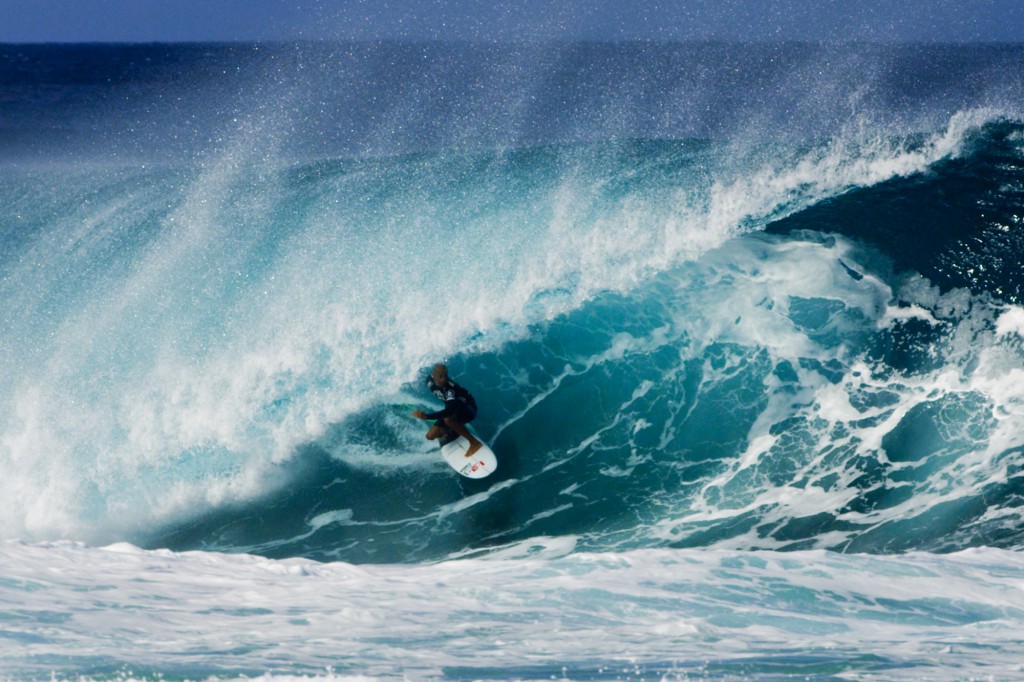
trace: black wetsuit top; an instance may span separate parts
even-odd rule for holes
[[[427,419],[442,420],[450,416],[455,416],[463,424],[470,422],[475,418],[477,411],[475,399],[466,389],[449,379],[444,387],[440,386],[434,381],[432,376],[428,376],[426,380],[428,388],[436,397],[444,402],[444,406],[442,410],[424,415]]]

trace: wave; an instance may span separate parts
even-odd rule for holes
[[[19,229],[4,231],[0,258],[6,350],[0,363],[0,457],[5,469],[0,517],[10,538],[118,541],[363,561],[426,561],[549,534],[589,549],[703,545],[776,548],[955,549],[984,543],[1016,547],[1018,427],[1015,243],[1021,127],[1011,110],[975,96],[972,105],[921,132],[845,114],[803,136],[744,134],[614,139],[618,132],[654,129],[575,123],[584,129],[484,136],[437,151],[373,144],[388,153],[321,157],[291,145],[293,118],[263,103],[210,153],[152,163],[107,158],[7,160],[1,198]],[[481,489],[453,479],[393,405],[419,399],[415,376],[443,358],[485,406],[478,425],[502,458],[501,476]],[[951,216],[942,247],[920,215],[933,195],[961,196],[960,205],[990,217],[980,226]],[[861,219],[874,204],[907,207],[903,226]],[[910,118],[934,122],[929,104]],[[910,535],[921,524],[937,530]]]
[[[219,513],[155,543],[349,561],[420,561],[471,554],[536,537],[564,538],[577,551],[624,551],[637,548],[710,546],[733,549],[827,549],[864,552],[949,551],[980,545],[1019,547],[1022,398],[1020,307],[983,303],[960,289],[943,294],[918,275],[905,275],[890,284],[863,266],[875,255],[837,236],[805,234],[785,239],[760,235],[737,238],[627,294],[606,294],[493,351],[456,356],[450,364],[457,377],[471,378],[483,409],[477,428],[501,455],[501,472],[483,483],[455,482],[402,408],[387,403],[352,414],[302,455],[317,467],[291,489],[235,513]],[[414,385],[391,401],[416,399]],[[274,523],[260,521],[273,508]]]

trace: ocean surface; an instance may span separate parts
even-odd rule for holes
[[[871,45],[304,43],[208,45],[0,45],[0,680],[367,679],[377,680],[1024,679],[1024,46]],[[480,482],[461,478],[445,465],[410,410],[438,408],[422,384],[433,363],[443,361],[481,405],[474,427],[499,456],[499,471]]]

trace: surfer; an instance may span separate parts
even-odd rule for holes
[[[441,411],[426,413],[421,410],[416,410],[411,414],[416,418],[436,421],[426,434],[427,440],[434,440],[442,437],[452,430],[468,440],[469,446],[465,456],[470,458],[483,444],[464,426],[474,419],[477,413],[476,401],[469,392],[448,377],[446,365],[440,363],[434,366],[432,373],[426,380],[427,387],[435,396],[444,402],[444,407]]]

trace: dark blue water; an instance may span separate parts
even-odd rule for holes
[[[612,45],[279,44],[275,45],[0,46],[0,344],[0,450],[3,528],[12,539],[66,538],[360,562],[421,562],[554,538],[583,550],[614,552],[640,548],[827,549],[879,553],[1021,546],[1024,379],[1021,228],[1024,217],[1024,50],[1016,46]],[[481,482],[462,480],[445,467],[401,404],[432,405],[420,378],[441,359],[482,405],[476,428],[500,456],[500,471]]]

